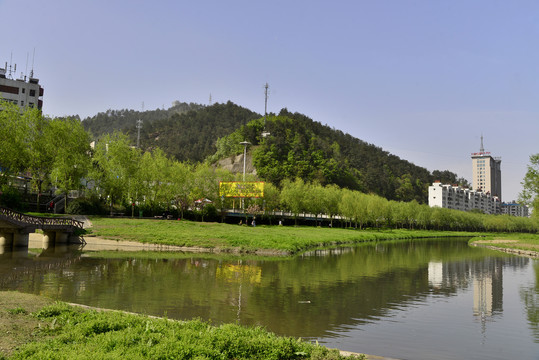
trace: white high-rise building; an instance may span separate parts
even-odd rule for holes
[[[480,151],[471,154],[473,169],[473,175],[472,184],[473,190],[480,191],[496,197],[501,200],[501,157],[492,157],[490,152],[485,152],[483,145],[483,136],[481,136],[481,144]]]

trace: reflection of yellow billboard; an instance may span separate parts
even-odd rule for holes
[[[219,192],[220,196],[225,197],[255,198],[264,197],[264,182],[219,182]]]
[[[252,284],[259,283],[261,282],[261,267],[254,265],[242,265],[226,264],[221,267],[217,267],[216,277],[231,282],[239,282],[246,281]]]

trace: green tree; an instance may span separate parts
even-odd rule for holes
[[[324,204],[325,214],[330,217],[330,226],[333,227],[333,221],[335,216],[339,214],[339,207],[342,201],[342,190],[337,185],[331,184],[325,186],[324,191]]]
[[[396,179],[397,187],[395,191],[396,198],[401,201],[408,201],[413,199],[414,195],[414,188],[412,184],[412,178],[410,174],[405,174]]]
[[[535,217],[539,217],[539,153],[530,156],[530,162],[527,168],[527,172],[521,184],[523,185],[523,189],[519,196],[519,200],[524,203],[533,205],[534,209],[533,213]]]
[[[173,173],[174,181],[176,185],[176,188],[174,200],[176,205],[180,211],[180,217],[183,218],[184,214],[193,203],[196,195],[192,192],[192,188],[194,181],[195,176],[194,173],[194,166],[187,163],[177,162],[174,164]]]
[[[0,136],[2,140],[0,148],[0,185],[7,184],[10,175],[17,174],[26,168],[30,157],[29,146],[31,142],[30,130],[32,121],[38,113],[37,109],[28,108],[21,113],[20,108],[14,104],[3,101],[0,101]]]
[[[95,182],[96,189],[106,198],[112,214],[114,204],[123,201],[132,201],[141,197],[145,179],[140,177],[139,166],[141,163],[141,154],[139,150],[131,147],[129,138],[125,134],[119,133],[115,133],[111,135],[105,135],[97,144],[94,152],[93,161],[93,167],[91,173],[91,177]]]
[[[295,224],[297,226],[297,217],[300,213],[305,212],[306,208],[306,192],[307,188],[303,180],[298,177],[295,181],[291,181],[287,179],[283,181],[282,185],[281,196],[281,202],[284,208],[288,210],[294,214]]]
[[[58,118],[53,120],[49,123],[51,134],[55,138],[53,143],[56,148],[55,158],[52,171],[50,176],[57,188],[57,192],[67,194],[71,190],[78,190],[82,187],[81,180],[88,172],[90,164],[90,139],[89,135],[84,129],[79,120],[71,118],[62,119]],[[67,196],[66,198],[66,207],[67,205]]]
[[[304,196],[305,200],[305,210],[310,213],[315,215],[315,221],[314,225],[317,226],[318,224],[318,216],[325,212],[326,208],[326,193],[321,185],[317,182],[305,185],[305,192]]]
[[[49,126],[50,120],[40,116],[34,124],[33,135],[33,140],[30,145],[32,154],[28,165],[28,169],[31,174],[31,182],[32,186],[37,192],[37,207],[36,211],[40,212],[40,198],[43,191],[50,183],[50,176],[52,172],[56,156],[56,152],[57,148],[54,144],[54,140],[53,127]]]
[[[142,189],[142,193],[147,203],[154,211],[163,208],[169,211],[176,194],[177,177],[176,168],[173,160],[169,159],[161,149],[158,148],[151,152],[147,152],[142,155],[139,170],[139,184]]]

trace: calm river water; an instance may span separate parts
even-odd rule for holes
[[[7,252],[0,256],[0,288],[44,295],[64,301],[179,319],[202,318],[214,323],[235,322],[246,325],[261,325],[277,334],[306,338],[339,349],[404,359],[539,359],[539,261],[497,253],[485,249],[469,247],[466,239],[437,240],[428,239],[419,241],[380,242],[349,248],[313,252],[296,257],[271,259],[228,257],[194,254],[149,253],[145,256],[115,252],[113,257],[98,253],[59,248],[20,254]]]

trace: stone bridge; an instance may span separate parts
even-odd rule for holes
[[[62,244],[69,243],[72,238],[75,231],[83,228],[83,223],[74,219],[57,217],[53,218],[45,217],[32,216],[17,212],[7,208],[0,207],[0,246],[15,247],[28,247],[29,235],[39,229],[43,231],[43,243],[51,243]]]

